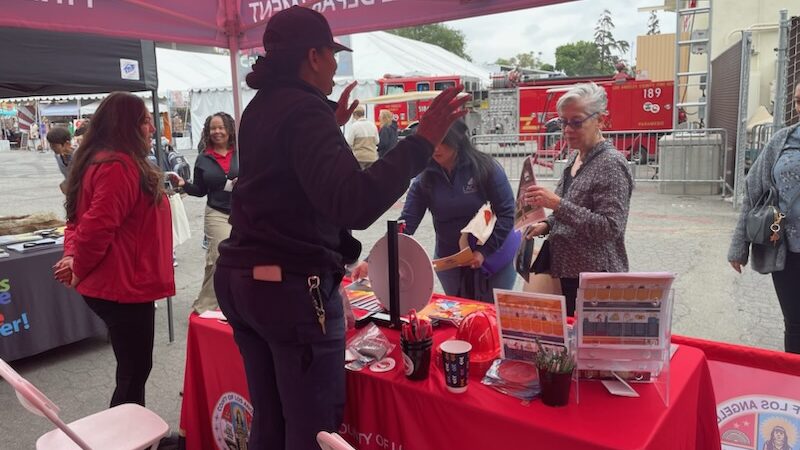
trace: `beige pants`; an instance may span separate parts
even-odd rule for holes
[[[231,226],[228,222],[229,215],[223,213],[206,206],[205,210],[204,225],[204,231],[208,238],[209,243],[206,255],[205,272],[202,287],[192,307],[198,314],[209,310],[216,309],[218,305],[214,289],[214,275],[216,267],[216,262],[219,255],[218,248],[221,241],[229,237],[231,230]]]

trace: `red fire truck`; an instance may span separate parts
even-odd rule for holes
[[[562,155],[565,150],[563,143],[558,135],[543,136],[542,133],[558,133],[556,104],[559,98],[575,84],[583,82],[592,81],[605,88],[608,98],[608,114],[605,119],[604,130],[614,132],[615,146],[627,156],[632,154],[633,159],[647,161],[647,156],[655,153],[659,130],[672,129],[673,81],[658,82],[630,79],[615,82],[607,78],[562,78],[537,80],[512,89],[496,89],[489,92],[489,117],[494,123],[494,133],[504,135],[511,141],[536,141],[536,152],[538,157],[552,157]],[[644,131],[656,131],[651,134]]]
[[[399,77],[387,75],[378,80],[380,96],[391,96],[418,92],[439,91],[462,84],[466,93],[475,93],[480,91],[480,83],[478,78],[474,77],[454,75],[446,76],[433,76]],[[386,109],[392,113],[401,130],[406,128],[411,124],[417,121],[422,114],[426,111],[432,101],[433,96],[421,96],[422,98],[414,96],[407,97],[399,96],[396,101],[382,101],[375,104],[374,117],[377,122],[380,111]]]

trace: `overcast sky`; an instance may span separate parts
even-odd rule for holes
[[[490,63],[501,57],[509,58],[517,54],[531,51],[542,52],[542,59],[546,62],[555,63],[555,49],[561,45],[582,40],[592,41],[595,25],[603,10],[610,9],[616,27],[614,37],[619,40],[627,40],[631,45],[631,49],[625,59],[631,62],[635,59],[635,48],[636,36],[646,34],[649,12],[638,12],[637,7],[663,4],[663,0],[581,0],[556,5],[447,22],[447,25],[462,31],[466,35],[467,51],[475,63]],[[675,32],[675,14],[658,12],[661,33]]]

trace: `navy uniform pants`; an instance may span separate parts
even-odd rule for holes
[[[320,288],[326,313],[326,334],[322,333],[308,289],[307,276],[284,273],[281,282],[258,281],[253,279],[252,270],[219,266],[215,274],[215,289],[220,307],[233,329],[234,337],[243,358],[250,396],[254,410],[248,449],[253,450],[317,450],[316,435],[319,431],[338,431],[342,420],[345,398],[345,371],[344,367],[345,323],[341,298],[338,291],[341,275],[335,274],[320,275],[321,283]]]

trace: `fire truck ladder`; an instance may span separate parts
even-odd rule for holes
[[[689,117],[697,117],[701,122],[701,126],[707,126],[709,117],[708,98],[710,93],[711,77],[710,69],[711,65],[711,46],[712,0],[676,0],[676,24],[675,67],[673,113],[673,128],[679,128],[679,111],[682,107]],[[687,101],[687,94],[690,88],[698,88],[701,93],[695,101]],[[693,55],[702,56],[700,64],[691,65]]]

